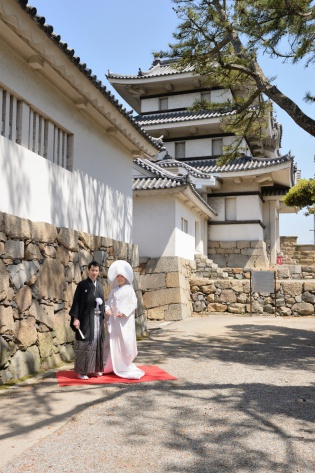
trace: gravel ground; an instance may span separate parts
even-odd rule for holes
[[[150,323],[150,339],[139,342],[138,364],[156,364],[179,379],[172,381],[100,386],[58,388],[53,375],[30,386],[9,391],[0,397],[1,418],[0,439],[8,450],[16,444],[19,448],[0,469],[2,473],[84,473],[89,472],[164,473],[254,473],[313,473],[315,469],[315,408],[314,380],[315,360],[315,318],[248,317],[213,315],[209,317],[195,317],[169,324]],[[14,426],[10,424],[12,414],[15,405]]]

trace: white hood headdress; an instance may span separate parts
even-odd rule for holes
[[[114,262],[113,262],[109,268],[108,272],[107,277],[109,281],[112,285],[115,285],[117,275],[120,274],[125,277],[130,284],[134,283],[133,282],[134,276],[133,270],[130,264],[127,262],[123,260],[118,260]]]

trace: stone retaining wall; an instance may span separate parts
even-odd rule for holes
[[[303,265],[315,265],[315,244],[302,244],[304,245],[297,244],[297,237],[293,236],[291,237],[280,237],[280,245],[281,251],[283,255],[283,262],[287,264],[293,264],[295,263]]]
[[[136,271],[135,286],[139,304],[136,316],[137,336],[146,335],[145,311],[142,300],[142,294],[138,287],[139,277],[139,259],[137,246],[64,228],[58,228],[48,223],[36,223],[0,212],[0,384],[32,374],[44,369],[51,368],[72,360],[74,356],[73,342],[75,333],[69,327],[69,310],[75,289],[79,281],[87,276],[87,264],[94,259],[100,263],[100,281],[103,285],[106,298],[110,289],[107,280],[107,269],[115,259],[126,259]]]
[[[269,260],[267,254],[265,241],[249,241],[245,240],[243,241],[208,241],[208,255],[211,260],[221,268],[229,267],[240,268],[248,268],[265,269],[269,268]]]
[[[193,311],[197,313],[208,313],[219,312],[224,313],[247,314],[251,313],[250,302],[251,304],[250,287],[250,272],[239,273],[240,278],[224,280],[220,279],[212,279],[193,277],[190,282],[191,288],[191,296],[193,303]],[[286,316],[315,316],[315,280],[279,280],[276,281],[276,305],[277,315]],[[252,293],[252,314],[258,314],[275,315],[275,299],[274,294],[258,293]]]
[[[190,287],[189,282],[192,272],[195,268],[195,263],[191,261],[176,257],[163,257],[159,258],[140,258],[140,284],[143,295],[143,302],[146,309],[146,314],[148,319],[171,321],[180,320],[190,316],[192,312],[192,305],[190,297]]]

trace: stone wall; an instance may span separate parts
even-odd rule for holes
[[[229,279],[215,279],[193,276],[190,281],[191,289],[191,296],[193,303],[193,311],[196,313],[210,313],[217,312],[222,313],[251,314],[250,272],[238,269],[236,273],[229,275]],[[315,279],[300,279],[292,278],[287,274],[287,279],[276,279],[276,302],[274,294],[258,293],[252,293],[252,314],[259,314],[274,315],[276,306],[277,315],[286,316],[296,316],[315,315]],[[313,267],[311,272],[306,274],[315,275],[315,267]]]
[[[295,263],[303,265],[315,265],[315,244],[302,244],[304,245],[297,244],[297,237],[293,236],[291,237],[280,237],[280,244],[281,252],[283,255],[283,262],[286,264],[293,264]]]
[[[136,318],[137,336],[146,335],[145,311],[142,300],[142,294],[138,287],[139,277],[139,259],[137,246],[64,228],[58,228],[48,223],[37,223],[0,212],[0,385],[72,360],[74,356],[73,342],[74,334],[69,325],[70,318],[68,313],[76,286],[81,279],[86,277],[88,263],[94,259],[100,263],[100,281],[103,285],[106,298],[110,289],[107,280],[107,269],[115,259],[126,259],[135,269],[135,287],[139,303]]]
[[[269,260],[267,254],[265,241],[251,241],[243,240],[241,241],[208,241],[208,255],[211,260],[221,268],[229,267],[240,268],[246,268],[265,269],[269,268]]]
[[[195,262],[177,257],[163,257],[159,258],[140,258],[140,284],[143,295],[143,301],[146,311],[146,315],[148,319],[171,321],[180,320],[190,316],[192,312],[192,305],[190,297],[190,286],[189,282],[192,272],[195,268]]]

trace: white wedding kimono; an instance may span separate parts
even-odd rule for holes
[[[105,307],[105,313],[109,308],[113,314],[121,312],[124,316],[118,317],[111,315],[107,318],[106,329],[106,335],[104,347],[104,374],[113,372],[119,377],[131,379],[139,379],[144,376],[145,372],[136,367],[133,361],[137,355],[137,348],[135,324],[135,310],[137,306],[137,299],[133,287],[127,283],[122,286],[114,287],[111,291]]]

